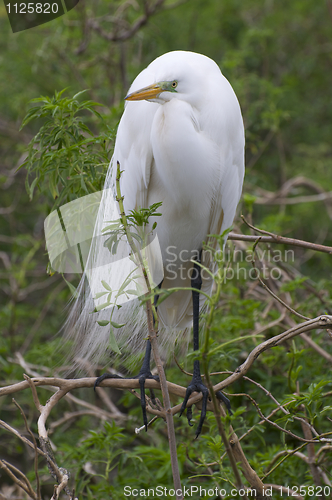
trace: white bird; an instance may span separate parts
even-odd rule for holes
[[[202,260],[203,265],[212,266],[211,262],[201,253],[203,243],[209,234],[221,234],[232,225],[238,203],[241,195],[244,173],[244,129],[240,107],[235,93],[215,62],[204,55],[185,51],[175,51],[164,54],[156,59],[136,77],[127,94],[125,109],[118,128],[113,157],[111,161],[105,187],[114,186],[117,161],[123,171],[120,184],[126,213],[133,209],[146,208],[157,202],[162,202],[160,209],[161,217],[151,218],[150,229],[156,219],[157,225],[156,230],[161,248],[164,271],[162,288],[187,287],[197,288],[197,292],[179,291],[170,296],[158,306],[159,338],[163,344],[170,342],[169,332],[189,328],[194,324],[194,349],[198,349],[198,316],[205,300],[199,289],[210,295],[213,280],[192,263],[190,259]],[[77,325],[79,330],[85,329],[85,335],[79,337],[81,357],[98,356],[108,343],[107,333],[94,322],[93,328],[87,319],[92,300],[85,308]],[[133,313],[135,302],[131,302],[118,311],[122,324],[127,320],[127,325],[117,332],[120,337],[127,330],[127,344],[136,350],[138,337],[146,338],[147,332],[143,325],[145,312]],[[188,398],[193,391],[203,392],[203,404],[197,435],[201,430],[205,415],[208,391],[201,379],[199,361],[195,361],[193,379],[187,390],[181,413],[185,409]],[[139,374],[144,422],[146,426],[144,386],[145,379],[152,377],[150,370],[150,355],[151,347],[149,341],[142,369]],[[107,200],[105,195],[102,209],[104,220]],[[97,384],[109,375],[105,374],[97,380]],[[192,418],[189,410],[188,421]],[[98,247],[94,251],[98,256]]]

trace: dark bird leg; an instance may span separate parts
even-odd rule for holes
[[[203,396],[201,414],[198,426],[196,432],[196,439],[201,432],[206,414],[207,404],[209,393],[208,389],[202,381],[199,360],[194,360],[193,376],[191,382],[187,388],[185,397],[181,408],[180,415],[181,416],[186,407],[190,395],[194,392],[201,392]],[[199,295],[202,284],[201,273],[201,267],[195,262],[191,279],[191,287],[196,290],[192,290],[193,314],[193,342],[194,350],[199,350]],[[216,394],[218,398],[224,402],[230,411],[230,403],[227,397],[220,391]],[[191,407],[187,409],[187,417],[189,425],[192,426],[190,421],[192,417],[192,411]]]
[[[143,363],[140,371],[138,375],[132,378],[138,378],[140,387],[140,398],[143,417],[143,423],[147,432],[147,424],[148,426],[146,409],[145,390],[145,382],[147,379],[151,379],[155,380],[159,382],[159,376],[152,374],[150,369],[151,351],[151,343],[149,339],[147,342],[145,355]],[[155,403],[155,396],[154,391],[151,388],[150,391],[151,398],[153,403]]]
[[[147,340],[145,356],[143,362],[142,366],[138,375],[130,378],[139,380],[140,390],[140,399],[143,417],[143,423],[147,432],[147,425],[148,425],[146,409],[145,390],[145,381],[150,378],[159,382],[159,376],[151,373],[150,365],[151,359],[151,345],[150,340]],[[94,386],[94,390],[104,380],[110,378],[123,378],[116,375],[105,373],[96,379]],[[155,396],[154,391],[150,388],[150,393],[152,402],[155,403]],[[160,295],[155,295],[154,300],[154,305],[156,306],[159,296]],[[158,289],[162,288],[161,287],[162,283],[159,284]],[[155,322],[154,317],[152,322]]]

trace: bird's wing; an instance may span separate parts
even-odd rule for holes
[[[232,225],[242,190],[244,171],[243,146],[233,148],[229,148],[226,154],[222,154],[221,161],[224,166],[220,171],[219,179],[216,186],[215,195],[211,202],[211,209],[209,230],[209,234],[213,234],[220,235]]]
[[[216,89],[213,93],[215,109],[218,110],[218,105],[220,108],[220,113],[211,113],[209,118],[202,116],[203,125],[212,141],[219,144],[219,175],[216,183],[214,195],[211,202],[210,220],[208,234],[214,234],[219,235],[232,226],[235,215],[237,206],[241,196],[244,174],[244,144],[245,142],[243,121],[239,105],[236,97],[232,88],[226,79],[222,75],[222,92]],[[213,269],[212,260],[206,260],[203,264]],[[209,244],[216,247],[216,239],[209,239]],[[227,235],[224,239],[224,246],[227,239]],[[227,122],[223,119],[227,116]],[[210,119],[212,115],[215,119]],[[208,251],[207,255],[211,257]]]
[[[219,180],[216,186],[215,195],[211,209],[211,213],[210,234],[220,234],[232,225],[238,203],[241,196],[244,174],[244,146],[245,142],[243,121],[239,104],[236,96],[229,82],[221,74],[221,79],[218,84],[219,88],[211,92],[213,96],[215,108],[217,112],[213,113],[213,119],[209,118],[206,127],[212,140],[219,144]]]

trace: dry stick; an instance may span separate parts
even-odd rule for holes
[[[267,243],[273,243],[291,245],[314,250],[329,254],[332,254],[332,247],[291,238],[280,236],[270,232],[262,230],[256,227],[251,224],[241,215],[242,220],[244,221],[246,225],[255,231],[263,234],[261,241]],[[255,235],[236,234],[232,232],[228,236],[228,240],[235,240],[244,241],[255,242],[257,238]]]
[[[112,42],[117,41],[124,41],[130,38],[143,26],[148,22],[150,16],[161,10],[161,8],[165,0],[156,0],[154,4],[150,2],[144,1],[144,13],[133,22],[128,29],[119,29],[118,25],[113,32],[104,31],[98,22],[94,19],[88,20],[88,26],[97,31],[100,36],[107,40]],[[173,3],[176,7],[177,2]]]
[[[107,407],[113,415],[115,415],[119,418],[125,418],[125,415],[121,412],[119,410],[115,404],[113,403],[111,399],[103,388],[99,387],[98,390],[98,395],[101,400],[102,400],[103,404]],[[84,364],[84,367],[86,371],[89,376],[95,376],[95,372],[93,369],[92,365],[86,360],[82,360]]]
[[[292,455],[297,457],[303,461],[308,465],[308,458],[305,454],[298,451],[294,453],[294,450],[290,449],[284,449],[275,454],[273,458],[266,468],[265,470],[267,471],[273,467],[275,463],[279,460],[279,458],[292,454]]]
[[[268,423],[280,431],[298,440],[307,442],[309,444],[315,443],[315,441],[313,441],[312,436],[308,439],[298,436],[292,432],[283,428],[274,422],[269,419],[269,417],[265,417],[260,408],[258,404],[249,394],[245,393],[238,393],[234,394],[233,392],[232,396],[244,396],[248,398],[252,403],[255,407],[259,415],[262,419],[263,421]],[[293,417],[293,418],[298,420],[305,426],[310,429],[309,427],[311,427],[309,423],[305,422],[299,417]]]
[[[292,308],[273,292],[263,281],[260,277],[259,275],[259,271],[256,266],[255,257],[256,248],[257,244],[261,241],[261,236],[259,236],[256,240],[253,246],[253,252],[252,256],[251,263],[253,267],[257,272],[256,275],[258,280],[265,290],[276,300],[292,313],[302,319],[308,320],[309,318],[305,316],[302,315]]]
[[[5,422],[1,420],[0,421],[0,427],[1,427],[12,433],[12,434],[20,439],[28,446],[33,449],[35,449],[34,444],[30,441],[24,436],[19,433],[16,429],[10,426]],[[47,458],[47,454],[39,448],[37,446],[37,450],[38,454],[42,456],[46,459]]]
[[[243,364],[238,367],[233,374],[228,377],[223,381],[214,386],[214,391],[221,390],[240,378],[247,372],[253,363],[261,353],[272,347],[279,345],[279,344],[296,336],[303,332],[307,332],[318,328],[325,329],[330,329],[332,325],[332,315],[321,315],[316,318],[303,322],[280,334],[261,343],[252,350]]]
[[[281,406],[279,406],[279,407],[271,411],[269,415],[261,420],[255,424],[239,438],[239,442],[243,440],[246,437],[255,429],[257,425],[261,425],[266,422],[270,423],[270,418],[276,414],[279,410],[283,410],[283,412],[285,408]],[[212,463],[204,464],[210,466],[217,465],[219,463],[217,462],[210,462]],[[290,432],[285,430],[285,429],[280,428],[280,430],[281,430],[287,434],[291,433]],[[223,460],[226,454],[225,452],[220,458],[221,462]],[[327,450],[328,449],[332,448],[330,445],[326,445]],[[303,441],[307,442],[304,438],[299,438]],[[297,440],[299,437],[293,434]],[[236,396],[239,394],[232,394],[232,396]],[[201,465],[199,463],[193,462],[197,465]],[[244,380],[249,378],[244,376]],[[319,437],[318,433],[317,435],[317,439]],[[311,440],[315,443],[317,441]],[[290,403],[289,401],[285,406]],[[248,396],[247,394],[244,395]]]
[[[246,374],[259,355],[268,349],[294,337],[304,332],[308,332],[317,328],[330,330],[332,326],[332,315],[322,315],[310,320],[299,324],[282,333],[263,342],[254,348],[249,354],[246,360],[228,377],[214,386],[213,390],[216,391],[223,389]],[[96,378],[89,377],[78,379],[65,379],[53,377],[37,377],[30,379],[34,386],[50,385],[61,389],[61,394],[56,393],[59,399],[64,396],[70,391],[77,388],[93,387]],[[114,387],[120,389],[132,389],[139,388],[139,381],[136,379],[106,379],[100,385],[107,387]],[[23,381],[4,387],[0,388],[0,397],[26,389],[30,386],[27,381]],[[181,397],[185,396],[186,388],[167,381],[168,391],[173,394]],[[157,381],[146,379],[146,388],[160,389],[160,385]],[[187,406],[197,403],[202,399],[202,394],[197,394],[188,400]],[[179,412],[181,408],[181,404],[172,408],[172,414]]]
[[[317,464],[319,464],[323,461],[325,454],[326,451],[332,451],[332,446],[330,445],[324,445],[317,451],[316,456]],[[318,457],[322,454],[323,454],[323,458],[321,459]]]
[[[274,467],[270,469],[270,465],[266,470],[266,472],[262,479],[264,480],[267,477],[279,467],[286,459],[295,454],[308,445],[305,443],[293,450],[289,450],[289,454],[283,457]],[[315,442],[322,441],[324,440],[320,437],[330,435],[332,434],[332,432],[327,432],[318,437],[317,440],[314,439]]]
[[[269,391],[260,384],[252,379],[246,376],[242,376],[244,380],[247,380],[255,385],[265,392],[266,395],[271,398],[278,407],[276,410],[278,411],[281,410],[284,414],[288,415],[291,413],[285,408],[286,404],[284,406],[279,403],[274,397],[270,391]],[[292,418],[300,422],[308,428],[315,436],[317,438],[319,434],[311,424],[301,417],[298,417],[292,414]],[[265,418],[269,419],[272,414],[268,416],[263,418],[262,422]],[[306,440],[297,436],[296,436],[297,439]],[[245,395],[251,399],[252,399],[250,395]],[[286,429],[282,429],[283,432],[286,432]],[[291,400],[287,403],[290,404]]]
[[[61,491],[67,488],[69,477],[68,473],[64,473],[61,481],[59,485],[55,485],[54,488],[54,492],[51,498],[51,500],[58,500],[60,495]]]
[[[0,460],[0,467],[4,469],[16,483],[28,493],[34,500],[38,500],[38,497],[32,489],[30,484],[28,480],[22,472],[17,469],[11,464],[3,460]],[[23,436],[19,434],[17,430],[13,428],[6,423],[0,420],[0,426],[12,433],[20,439],[27,445],[31,448],[35,450],[35,452],[44,457],[51,466],[54,471],[57,469],[57,466],[50,458],[48,453],[46,453],[37,447],[35,441],[33,443]],[[16,472],[16,474],[24,479],[24,483],[17,477],[11,471],[11,469]],[[74,499],[74,495],[72,495],[71,500],[77,500],[79,499]],[[26,387],[29,387],[28,382]],[[16,401],[15,404],[19,407]],[[26,485],[27,489],[24,489]]]
[[[233,393],[232,396],[237,396],[244,395],[250,399],[257,408],[258,412],[262,417],[262,420],[253,426],[245,433],[239,438],[239,442],[251,433],[257,425],[260,425],[265,422],[275,425],[274,422],[270,422],[270,418],[274,415],[280,410],[287,414],[291,414],[285,407],[296,400],[288,401],[284,406],[279,404],[272,394],[260,384],[246,376],[243,376],[243,379],[248,381],[256,385],[266,393],[275,403],[279,407],[275,409],[266,417],[263,415],[256,402],[247,394],[237,394]],[[293,437],[298,440],[306,442],[316,443],[317,441],[313,439],[308,440],[292,433],[292,432],[277,426],[279,430]],[[312,425],[311,425],[302,418],[293,416],[294,420],[299,421],[308,427],[315,435],[315,439],[319,439],[319,435]],[[326,445],[321,449],[332,449],[331,445]],[[215,465],[219,462],[214,462],[207,464],[210,466]],[[221,457],[221,461],[224,457],[225,453]],[[318,456],[317,452],[316,459]]]
[[[58,467],[55,461],[53,452],[46,428],[46,421],[53,407],[57,404],[60,399],[66,395],[67,391],[66,389],[60,389],[54,394],[51,397],[44,406],[40,403],[35,385],[32,379],[26,375],[23,375],[32,392],[34,402],[36,407],[40,413],[40,416],[38,420],[38,433],[41,447],[47,456],[46,458],[50,474],[58,481],[59,485],[63,485],[66,480],[68,483],[69,473],[64,469]],[[69,496],[69,492],[66,488],[66,492]],[[56,486],[54,491],[58,491]],[[64,487],[61,487],[61,491]]]
[[[37,443],[35,438],[30,428],[29,428],[26,416],[23,411],[23,410],[20,405],[16,402],[14,398],[12,400],[13,402],[19,410],[24,420],[25,426],[27,431],[30,435],[31,436],[34,447],[35,455],[34,462],[35,474],[37,486],[37,500],[41,500],[40,483],[38,469],[38,458]]]
[[[154,313],[151,299],[147,299],[146,304],[149,338],[151,345],[155,362],[157,367],[163,399],[168,435],[172,472],[175,492],[176,491],[176,500],[182,500],[183,497],[179,469],[177,455],[176,441],[174,424],[171,404],[167,386],[167,382],[162,362],[159,353],[156,331],[153,322]],[[129,229],[124,209],[123,198],[120,188],[120,178],[121,174],[119,161],[117,164],[116,189],[116,199],[119,205],[122,224],[125,230],[129,245],[135,255],[137,255],[141,266],[148,291],[147,296],[151,297],[151,288],[147,272],[141,254],[137,249]]]
[[[65,379],[58,377],[35,377],[30,379],[35,387],[47,385],[61,389],[63,392],[61,397],[66,396],[68,392],[74,389],[86,388],[93,387],[95,382],[95,377],[86,377],[78,379]],[[112,387],[120,389],[138,389],[140,388],[138,379],[106,379],[100,383],[105,387]],[[29,384],[26,380],[0,388],[0,397],[18,392],[25,389],[29,388]],[[180,397],[184,397],[186,390],[184,387],[167,381],[169,392]],[[160,389],[160,383],[152,379],[146,379],[146,388]],[[91,406],[83,405],[89,408]],[[91,407],[95,407],[92,404]]]
[[[251,487],[256,493],[256,500],[272,500],[270,496],[266,494],[265,490],[265,486],[255,471],[250,465],[243,451],[238,438],[231,425],[230,430],[231,433],[230,438],[230,442],[234,456],[237,462],[241,462],[242,472],[249,483]]]
[[[330,329],[332,325],[332,315],[323,315],[307,321],[295,326],[288,330],[276,336],[261,343],[252,350],[243,364],[238,367],[231,375],[221,382],[220,382],[213,387],[214,391],[222,390],[226,387],[242,377],[249,369],[260,354],[271,347],[277,346],[284,341],[292,338],[304,332],[308,332],[317,328],[326,329]],[[202,396],[200,394],[191,397],[186,405],[189,406],[201,400]],[[181,405],[178,405],[172,408],[173,413],[180,411]]]
[[[220,390],[242,377],[249,369],[257,357],[263,352],[271,347],[279,344],[285,340],[293,337],[305,331],[309,331],[318,328],[330,329],[332,323],[332,316],[321,316],[296,326],[277,336],[264,342],[255,348],[249,355],[244,363],[231,375],[226,379],[213,387],[214,391]],[[46,385],[56,386],[62,389],[60,393],[60,397],[64,396],[67,392],[76,388],[87,387],[93,387],[95,380],[94,378],[88,378],[71,380],[65,379],[41,377],[35,378],[30,382],[35,386]],[[138,380],[131,380],[109,379],[102,382],[106,386],[110,386],[124,389],[126,388],[139,387]],[[26,381],[14,384],[0,389],[0,396],[14,393],[29,387],[27,380]],[[168,382],[168,389],[174,394],[184,397],[186,390],[182,387]],[[191,396],[187,406],[189,406],[200,401],[201,395]],[[159,388],[159,384],[153,380],[148,380],[146,386],[152,388]],[[331,442],[331,439],[327,439],[322,436],[318,436],[312,440],[314,443],[318,439],[323,442]],[[172,408],[172,413],[174,414],[180,411],[181,405]],[[5,423],[1,424],[6,427]],[[31,446],[30,442],[26,443]]]
[[[260,283],[267,292],[287,309],[292,313],[302,319],[311,319],[302,315],[292,308],[273,292],[262,280],[259,275],[259,270],[257,269],[254,256],[255,254],[257,244],[262,241],[262,236],[259,236],[255,242],[253,246],[253,253],[251,262],[253,267],[257,272],[257,278]],[[326,351],[319,346],[308,336],[304,333],[301,333],[300,337],[301,336],[309,346],[316,350],[316,351],[326,359],[331,362],[332,358]]]
[[[0,467],[6,471],[6,472],[13,481],[15,483],[21,488],[34,500],[38,500],[36,494],[33,490],[29,481],[26,477],[21,471],[11,464],[4,460],[0,460]],[[23,480],[19,479],[20,476]]]

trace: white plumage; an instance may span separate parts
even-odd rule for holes
[[[163,288],[190,287],[191,258],[198,255],[208,234],[220,234],[232,225],[242,188],[244,173],[244,129],[239,103],[231,86],[215,62],[203,55],[184,51],[175,51],[160,56],[138,75],[130,88],[124,112],[118,128],[114,152],[104,187],[114,189],[116,165],[119,161],[122,170],[121,187],[126,212],[158,202],[162,202],[160,209],[162,216],[151,220],[151,224],[157,220],[156,230],[161,248],[164,270]],[[95,321],[110,318],[109,309],[93,314],[93,299],[84,290],[83,280],[80,287],[80,295],[69,318],[68,327],[75,339],[77,350],[76,354],[81,358],[97,360],[107,349],[109,332],[107,328],[101,327]],[[192,323],[191,291],[179,291],[166,299],[158,308],[160,332],[159,336],[160,342],[172,348],[170,332],[191,327]],[[147,335],[145,328],[145,310],[139,311],[137,299],[125,305],[113,315],[113,320],[127,325],[116,332],[120,343],[126,342],[130,349],[138,349]],[[112,202],[109,190],[103,195],[95,232],[100,233],[104,221],[109,221]],[[105,251],[96,239],[89,258],[89,267],[96,269],[106,262]],[[203,274],[202,292],[210,293],[213,281]],[[104,271],[94,272],[94,280],[105,279]],[[200,294],[200,306],[205,298]],[[212,265],[203,259],[202,264]]]

